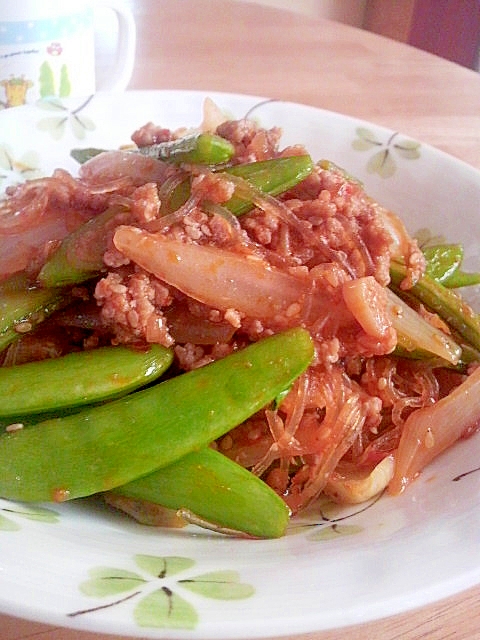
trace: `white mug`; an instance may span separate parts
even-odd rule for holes
[[[0,108],[12,107],[50,97],[88,96],[97,91],[122,91],[127,87],[133,68],[136,38],[135,23],[130,10],[119,0],[0,0]],[[96,55],[96,34],[99,30],[98,16],[102,11],[114,14],[114,55],[110,55],[111,63],[109,69],[101,68],[100,56]],[[104,79],[99,82],[99,71],[103,72]]]

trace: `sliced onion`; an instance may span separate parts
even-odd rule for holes
[[[82,165],[79,174],[81,180],[90,184],[109,183],[118,179],[128,177],[132,180],[135,186],[143,185],[148,182],[163,182],[168,174],[171,170],[167,164],[159,160],[126,151],[107,151],[99,154]]]
[[[396,340],[396,334],[392,326],[392,318],[389,312],[386,289],[379,284],[372,275],[359,278],[345,282],[342,287],[342,294],[347,307],[366,333],[379,339],[385,339],[389,333],[393,350]]]
[[[387,487],[393,476],[394,470],[394,459],[392,455],[386,457],[372,469],[358,469],[356,466],[340,463],[327,481],[324,492],[336,502],[343,504],[359,504],[368,501],[381,493]]]
[[[274,319],[278,315],[286,315],[297,323],[310,289],[309,282],[272,268],[262,260],[252,256],[236,254],[226,250],[211,246],[202,246],[183,242],[146,232],[134,227],[123,226],[118,228],[114,236],[114,243],[118,250],[131,260],[160,279],[175,287],[187,295],[203,303],[220,310],[234,309],[250,317],[268,320]]]
[[[48,203],[48,190],[39,185],[38,188],[31,189],[27,198],[22,199],[19,203],[20,207],[16,207],[17,199],[5,200],[0,202],[0,234],[11,235],[23,232],[31,228],[39,225]]]
[[[218,127],[224,122],[228,120],[227,116],[215,102],[209,97],[207,97],[204,102],[203,107],[203,119],[200,128],[203,131],[214,133]]]
[[[390,303],[390,311],[393,325],[397,332],[400,345],[408,350],[421,349],[431,353],[455,365],[459,362],[461,355],[461,349],[451,337],[439,329],[428,322],[409,306],[391,290],[386,289]]]
[[[402,433],[398,449],[395,455],[395,470],[393,478],[389,486],[389,491],[393,494],[401,493],[404,489],[429,463],[463,436],[476,429],[480,424],[480,366],[468,378],[448,395],[431,406],[422,408],[415,411],[407,418]]]

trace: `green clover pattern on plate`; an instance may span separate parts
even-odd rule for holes
[[[397,164],[395,158],[395,154],[407,160],[414,160],[420,158],[420,143],[405,139],[399,139],[398,132],[392,133],[386,141],[381,140],[369,129],[360,126],[356,130],[357,137],[352,144],[352,148],[357,151],[365,151],[376,150],[367,162],[367,173],[375,173],[384,178],[389,178],[393,176],[397,169]]]
[[[94,96],[91,96],[73,108],[66,107],[60,99],[55,98],[39,100],[36,104],[37,107],[51,114],[41,119],[37,123],[37,128],[42,131],[48,132],[54,140],[60,140],[69,126],[74,136],[80,140],[84,139],[89,131],[95,130],[96,126],[92,119],[88,116],[82,113]]]
[[[0,500],[0,531],[17,531],[21,529],[21,525],[18,521],[23,519],[51,524],[58,522],[60,516],[54,510],[36,505],[18,505],[12,502]]]
[[[241,583],[237,572],[229,570],[222,570],[192,575],[189,571],[194,567],[196,561],[187,557],[168,556],[164,557],[140,554],[133,557],[138,571],[107,567],[95,567],[89,571],[90,578],[79,586],[81,591],[86,596],[97,598],[111,598],[108,602],[86,609],[69,613],[69,618],[120,605],[132,599],[137,599],[133,612],[134,620],[138,626],[151,628],[194,629],[199,621],[199,615],[193,604],[188,600],[188,591],[214,600],[234,600],[250,598],[254,593],[254,589],[250,584]],[[125,594],[120,598],[115,598],[120,594]]]

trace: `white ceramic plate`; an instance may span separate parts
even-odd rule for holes
[[[462,442],[436,462],[399,498],[386,497],[362,507],[322,512],[318,507],[304,520],[293,523],[287,537],[272,541],[250,541],[226,538],[197,529],[159,530],[141,526],[88,501],[59,505],[28,506],[0,500],[0,610],[5,613],[81,629],[152,638],[253,638],[334,628],[376,619],[413,608],[452,594],[480,582],[480,435]],[[219,106],[238,119],[256,105],[255,115],[264,126],[280,125],[284,132],[283,143],[304,142],[315,159],[329,158],[363,180],[372,195],[402,216],[413,233],[423,228],[466,246],[466,268],[479,269],[480,226],[478,220],[480,197],[480,174],[468,166],[436,150],[375,125],[309,107],[279,102],[262,102],[261,98],[210,93]],[[199,124],[205,93],[160,91],[96,96],[88,100],[57,100],[53,103],[0,111],[0,189],[20,178],[48,174],[57,166],[77,170],[69,154],[73,147],[115,147],[129,142],[131,132],[148,121],[174,128]]]

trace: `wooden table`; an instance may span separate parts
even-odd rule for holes
[[[480,169],[480,74],[390,40],[340,24],[244,2],[215,0],[128,0],[135,15],[138,32],[138,48],[135,68],[129,89],[193,89],[253,94],[305,103],[372,121],[437,147]],[[473,640],[480,637],[480,586],[442,602],[405,614],[337,632],[312,633],[299,637],[288,636],[287,640],[444,640]],[[8,640],[106,640],[112,636],[77,632],[0,615],[0,639]]]

